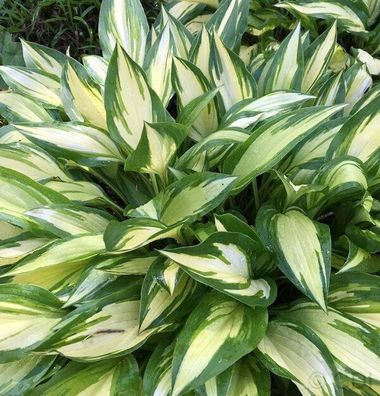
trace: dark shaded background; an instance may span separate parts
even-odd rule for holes
[[[57,49],[64,53],[69,46],[71,55],[76,58],[84,54],[100,54],[99,42],[97,33],[98,19],[101,2],[102,0],[0,0],[0,26],[12,35],[14,41],[19,37]],[[149,19],[151,23],[159,9],[159,0],[143,0],[143,4]]]

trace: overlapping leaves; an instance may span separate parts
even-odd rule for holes
[[[0,113],[9,124],[0,130],[0,395],[46,394],[266,396],[296,389],[303,395],[378,394],[380,357],[379,344],[380,313],[379,292],[380,251],[379,90],[376,79],[379,72],[372,32],[368,40],[361,34],[372,29],[380,10],[378,1],[283,2],[238,0],[230,1],[171,1],[164,5],[156,22],[150,28],[139,0],[103,0],[99,29],[103,56],[85,56],[82,63],[54,50],[32,43],[22,42],[26,67],[0,67],[0,72],[10,90],[0,93]],[[349,53],[341,45],[349,31],[355,48]],[[271,35],[279,26],[286,36]]]

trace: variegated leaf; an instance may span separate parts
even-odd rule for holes
[[[199,96],[192,100],[185,106],[181,109],[178,115],[177,119],[177,123],[181,124],[187,127],[191,127],[198,118],[202,112],[210,103],[212,101],[219,90],[220,89],[216,88]]]
[[[317,98],[314,105],[326,105],[331,106],[336,104],[340,104],[345,102],[345,95],[346,87],[342,72],[338,73],[330,78],[323,84],[321,86],[316,94]]]
[[[165,258],[161,256],[160,258],[156,260],[154,267],[154,276],[158,284],[172,296],[178,283],[182,276],[183,272],[178,264],[171,260]]]
[[[348,224],[345,230],[346,235],[359,247],[363,249],[369,253],[376,253],[380,251],[380,227],[376,225],[369,225],[364,222],[363,226],[352,224]]]
[[[0,220],[0,241],[2,241],[19,236],[21,236],[25,231],[21,228],[10,223],[2,220]]]
[[[367,385],[350,381],[346,378],[343,378],[343,383],[345,391],[345,396],[379,396],[380,394],[380,385],[375,384],[371,384]]]
[[[150,267],[157,258],[159,256],[155,253],[148,254],[145,252],[138,251],[132,252],[114,257],[101,259],[99,264],[97,264],[96,268],[113,275],[145,275]]]
[[[10,283],[17,284],[30,284],[40,286],[56,292],[64,290],[64,288],[75,283],[84,267],[90,259],[105,251],[102,235],[84,235],[73,238],[59,241],[49,245],[42,251],[40,250],[22,261],[16,267],[1,275],[2,278],[8,278]]]
[[[143,392],[144,396],[169,396],[171,391],[171,369],[174,347],[174,343],[169,345],[161,344],[158,345],[153,352],[149,360],[144,373],[143,382]]]
[[[37,354],[28,354],[29,356],[7,363],[0,364],[0,395],[16,396],[22,394],[24,394],[34,388],[43,378],[46,373],[52,368],[56,358],[55,356],[50,356],[44,357]]]
[[[39,238],[27,233],[22,233],[21,235],[13,236],[12,235],[9,239],[5,239],[0,242],[0,266],[5,266],[14,264],[30,254],[46,245],[52,241],[48,238],[39,237]]]
[[[380,277],[375,275],[371,275],[363,273],[351,273],[347,272],[336,275],[332,278],[329,295],[329,304],[339,311],[349,314],[361,320],[370,326],[375,328],[380,336]]]
[[[319,336],[334,358],[338,371],[356,382],[364,383],[368,380],[375,384],[380,384],[380,373],[378,369],[380,365],[380,348],[378,342],[378,333],[362,322],[346,314],[344,314],[331,307],[326,313],[315,304],[305,302],[296,305],[286,312],[286,317],[300,321],[309,327]]]
[[[26,65],[28,69],[37,69],[43,72],[49,73],[55,76],[59,79],[61,78],[62,72],[64,65],[67,61],[68,57],[64,54],[58,51],[48,47],[35,43],[25,41],[21,39],[23,53],[23,57]]]
[[[36,181],[42,182],[51,179],[58,179],[64,181],[69,181],[71,180],[63,171],[55,160],[55,159],[38,147],[30,144],[16,143],[0,144],[0,166],[14,170],[23,174]]]
[[[380,4],[378,0],[364,0],[364,2],[366,5],[367,6],[370,19],[369,20],[369,25],[373,25],[372,24],[380,14]]]
[[[344,74],[344,79],[346,87],[346,91],[345,102],[347,105],[345,109],[345,114],[349,114],[354,106],[372,86],[373,81],[369,73],[368,73],[366,65],[360,64],[362,63],[357,63],[350,67]]]
[[[308,206],[314,209],[316,214],[322,206],[324,207],[341,202],[346,202],[359,200],[363,198],[368,186],[367,179],[361,162],[354,157],[341,157],[326,163],[319,171],[312,182],[317,185],[325,186],[329,190],[326,192],[317,192],[310,194],[307,198]]]
[[[240,45],[240,41],[243,34],[247,30],[248,24],[249,0],[231,0],[233,1],[223,0],[216,11],[207,23],[206,26],[209,31],[215,31],[226,46],[232,49]]]
[[[103,205],[107,203],[112,205],[110,200],[106,196],[101,188],[92,182],[84,181],[60,182],[62,181],[50,181],[44,185],[53,190],[58,192],[71,201],[90,204],[95,205]],[[68,203],[67,201],[63,203]]]
[[[281,270],[296,287],[300,289],[303,293],[316,302],[324,309],[326,309],[326,301],[329,284],[329,280],[331,268],[331,241],[329,227],[325,225],[312,220],[296,208],[290,208],[284,213],[279,212],[269,204],[261,208],[258,215],[257,224],[259,235],[263,238],[274,254],[278,265]]]
[[[121,45],[133,60],[141,66],[144,60],[145,54],[146,40],[148,35],[149,29],[148,23],[140,0],[106,0],[102,2],[99,20],[99,36],[103,54],[106,59],[110,58],[117,44]]]
[[[235,104],[224,116],[221,122],[221,126],[231,128],[243,128],[252,127],[252,125],[258,121],[262,121],[277,114],[290,110],[304,103],[304,102],[314,98],[313,96],[294,92],[279,91],[264,96],[258,99],[254,98],[244,100]]]
[[[102,301],[100,307],[89,304],[84,305],[71,312],[58,326],[56,335],[40,348],[48,348],[48,350],[54,350],[73,360],[92,362],[108,358],[125,355],[140,347],[147,339],[151,335],[165,327],[158,328],[139,332],[139,310],[140,302],[135,294],[139,291],[135,284],[129,284],[122,293],[114,293],[107,299]]]
[[[305,59],[305,63],[301,88],[302,92],[309,92],[321,78],[328,67],[334,52],[337,38],[337,26],[335,21],[331,28],[327,30],[314,41],[305,51],[304,55]]]
[[[358,272],[375,273],[380,270],[380,258],[378,255],[372,254],[361,248],[348,239],[349,249],[349,253],[345,262],[343,266],[340,270],[339,273],[350,272]]]
[[[251,239],[253,246],[252,246],[255,251],[255,259],[253,267],[253,271],[256,278],[259,277],[265,276],[275,270],[276,264],[272,258],[270,252],[266,249],[261,241],[255,228],[249,225],[241,218],[229,213],[225,213],[222,215],[215,215],[215,226],[218,232],[235,232],[244,234]]]
[[[30,141],[23,135],[12,125],[6,125],[0,128],[0,144],[17,143],[30,143]]]
[[[246,395],[253,396],[270,396],[270,378],[269,371],[260,364],[252,356],[248,355],[241,359],[225,371],[217,376],[210,379],[198,390],[201,396],[242,396]]]
[[[156,93],[165,107],[166,107],[173,93],[171,78],[172,58],[174,49],[174,45],[169,26],[168,24],[158,37],[147,53],[144,65],[147,77],[147,80],[150,86]]]
[[[286,197],[282,197],[282,208],[286,209],[300,202],[301,198],[306,199],[311,195],[312,196],[319,194],[324,197],[327,187],[317,184],[296,184],[291,181],[287,176],[275,170],[270,172],[279,179],[282,185],[281,188],[279,185],[275,193],[278,194],[277,190],[284,190]]]
[[[206,23],[211,19],[212,15],[211,13],[206,13],[208,14],[203,14],[199,15],[192,20],[187,23],[186,26],[187,29],[191,34],[196,35],[200,33],[205,26]]]
[[[143,218],[135,218],[120,222],[113,221],[108,226],[104,234],[104,240],[108,251],[128,252],[137,249],[150,243],[156,240],[168,238],[175,238],[177,235],[178,227],[168,227],[161,222],[155,219]]]
[[[340,26],[346,30],[356,33],[357,32],[367,32],[363,20],[365,17],[365,6],[363,2],[358,2],[356,3],[352,2],[348,3],[344,0],[324,1],[301,0],[296,2],[290,1],[285,1],[278,4],[276,6],[298,13],[307,15],[312,17],[330,20],[337,19]]]
[[[254,243],[244,234],[228,232],[220,232],[213,234],[205,241],[199,245],[190,247],[184,247],[168,250],[161,250],[160,253],[179,264],[180,267],[196,280],[209,286],[243,303],[253,307],[257,305],[264,306],[270,305],[274,300],[276,296],[276,286],[273,281],[264,279],[252,279],[253,267],[252,258],[255,254]]]
[[[221,99],[220,104],[223,109],[227,111],[235,104],[239,101],[257,96],[257,91],[256,84],[252,76],[248,71],[239,56],[227,48],[216,33],[214,33],[211,48],[211,53],[210,66],[212,79],[215,86],[219,88],[219,94]]]
[[[221,204],[227,197],[233,185],[235,178],[222,174],[207,172],[201,174],[194,174],[183,177],[181,180],[173,183],[145,205],[130,210],[127,214],[132,217],[146,217],[157,220],[168,226],[172,226],[177,224],[194,220],[203,216]]]
[[[359,48],[360,49],[353,49],[353,52],[356,57],[359,61],[367,66],[367,68],[368,72],[372,75],[379,75],[380,73],[380,60],[372,56],[367,52]]]
[[[361,110],[368,105],[374,100],[378,97],[380,96],[380,85],[375,85],[365,93],[360,100],[356,103],[352,109],[350,114],[352,115],[356,113]]]
[[[121,146],[130,149],[135,149],[139,142],[144,126],[144,122],[150,122],[165,121],[167,116],[163,107],[157,95],[149,86],[144,72],[128,55],[121,47],[117,45],[114,52],[109,65],[105,88],[105,103],[107,110],[107,122],[110,134]]]
[[[289,156],[285,159],[280,167],[286,174],[291,175],[297,172],[298,169],[306,169],[317,170],[324,162],[329,148],[332,141],[343,125],[343,120],[339,119],[337,120],[332,120],[322,124],[321,126],[316,129],[316,132],[297,145],[295,149],[290,152]],[[303,183],[297,177],[292,179],[295,182]],[[312,176],[314,176],[314,172],[312,170]]]
[[[211,90],[211,87],[203,73],[193,64],[183,59],[175,58],[173,60],[173,86],[176,92],[179,104],[179,108],[182,109],[200,96],[205,94]],[[218,125],[218,115],[215,101],[211,100],[199,114],[197,118],[192,122],[192,126],[190,136],[197,141],[215,131]]]
[[[25,211],[33,209],[42,205],[59,204],[65,204],[69,203],[68,199],[59,193],[38,183],[18,172],[0,166],[0,218],[11,222],[16,225],[26,225],[27,221],[26,216],[22,215]]]
[[[202,293],[202,287],[185,273],[181,272],[172,294],[162,288],[156,277],[157,265],[160,265],[160,259],[151,265],[145,277],[141,291],[141,301],[139,322],[140,326],[140,331],[144,331],[148,329],[153,329],[164,324],[170,324],[177,321],[190,312],[198,301]]]
[[[9,122],[13,123],[22,122],[44,122],[53,121],[52,116],[46,111],[42,105],[20,94],[12,92],[0,92],[0,112],[1,116]]]
[[[58,108],[62,107],[62,102],[60,96],[60,83],[58,78],[51,74],[36,70],[29,70],[25,68],[13,66],[0,66],[0,74],[9,87],[17,93],[25,96],[42,103],[48,107]]]
[[[30,352],[38,347],[46,338],[52,334],[52,328],[60,322],[65,313],[61,308],[61,302],[49,292],[41,288],[35,286],[17,285],[11,285],[0,285],[0,318],[2,322],[2,329],[0,335],[0,349],[1,353],[0,362],[5,363],[20,359],[27,356],[31,356]]]
[[[186,0],[190,2],[201,3],[205,4],[211,7],[212,8],[217,8],[219,5],[219,0]]]
[[[106,118],[106,112],[102,95],[98,86],[90,76],[85,67],[76,61],[68,61],[63,69],[61,95],[62,101],[66,112],[72,121],[76,121],[85,122],[103,129],[107,129]]]
[[[51,205],[49,206],[42,206],[25,212],[25,214],[31,218],[45,230],[59,237],[64,237],[77,236],[87,234],[95,234],[104,232],[112,217],[107,212],[103,212],[95,209],[73,205]]]
[[[213,151],[214,153],[224,146],[230,146],[238,143],[242,143],[248,139],[249,135],[246,131],[238,129],[231,129],[219,130],[206,137],[191,147],[176,161],[175,165],[176,169],[193,169],[198,164],[199,158],[207,152],[207,154]]]
[[[75,396],[79,395],[108,396],[125,393],[131,396],[139,396],[140,384],[139,369],[135,359],[131,354],[122,359],[118,360],[107,360],[93,364],[70,362],[61,370],[53,376],[50,380],[34,389],[30,396],[44,395],[53,396],[62,393],[68,396]]]
[[[376,98],[354,114],[346,121],[341,129],[337,134],[331,144],[329,155],[329,157],[339,157],[349,155],[357,158],[363,162],[368,163],[372,157],[377,156],[380,146],[380,142],[379,135],[376,133],[378,124],[380,119],[380,97],[376,97]]]
[[[168,26],[173,40],[174,48],[174,53],[181,58],[188,59],[189,53],[193,38],[191,34],[184,25],[163,7],[161,9],[162,13],[161,14],[160,31],[163,31],[166,26]]]
[[[251,308],[244,305],[235,300],[214,291],[204,296],[199,304],[190,315],[184,327],[177,338],[174,351],[172,371],[172,396],[177,396],[188,390],[196,388],[215,376],[221,373],[238,360],[255,349],[265,332],[267,325],[267,310],[261,307]]]
[[[262,362],[275,374],[293,381],[302,395],[309,396],[334,396],[343,395],[338,373],[329,351],[317,335],[307,327],[295,321],[289,321],[285,320],[275,320],[269,322],[267,331],[263,339],[258,346],[257,354]]]
[[[108,67],[108,61],[100,56],[92,55],[88,55],[83,57],[82,61],[88,73],[91,77],[100,87],[103,91],[105,84]]]
[[[19,131],[26,135],[30,140],[35,142],[51,153],[60,156],[70,159],[80,164],[91,166],[103,166],[112,163],[123,162],[123,157],[115,144],[106,133],[106,132],[90,125],[75,122],[73,123],[44,123],[22,124],[16,125]]]
[[[317,106],[298,110],[279,115],[268,121],[254,131],[248,139],[234,150],[226,160],[224,164],[224,171],[238,177],[238,179],[235,183],[234,190],[239,191],[256,177],[273,167],[301,141],[312,134],[321,123],[325,122],[330,117],[341,109],[341,106],[329,107],[320,107]]]
[[[78,280],[68,293],[68,298],[65,294],[65,302],[63,306],[64,308],[77,306],[86,304],[86,303],[95,301],[97,298],[101,300],[104,290],[107,294],[110,288],[115,292],[120,284],[125,285],[125,279],[119,278],[115,275],[108,273],[97,268],[93,263],[102,259],[101,255],[98,259],[91,260],[90,264],[81,274]],[[116,289],[112,287],[116,285]]]
[[[166,9],[168,13],[183,23],[185,23],[191,20],[199,14],[205,7],[205,5],[200,3],[189,1],[181,1],[175,2],[166,3]]]
[[[158,174],[165,186],[167,183],[167,169],[178,148],[187,135],[187,128],[175,123],[160,123],[150,124],[146,123],[139,142],[136,148],[128,157],[125,163],[124,170],[146,173]]]
[[[258,83],[258,91],[260,96],[279,90],[300,90],[301,86],[303,67],[303,56],[301,40],[301,26],[299,23],[294,31],[289,34],[283,41],[272,57],[267,61],[261,73]]]
[[[203,24],[202,30],[201,30],[196,37],[193,42],[190,52],[190,61],[199,68],[199,69],[207,79],[209,81],[211,81],[210,61],[211,45],[211,36]]]
[[[254,250],[256,251],[263,247],[256,230],[245,222],[242,218],[238,217],[230,213],[225,213],[221,215],[215,215],[215,226],[218,232],[230,232],[243,234],[251,239],[255,245]]]

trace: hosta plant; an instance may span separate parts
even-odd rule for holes
[[[0,67],[0,72],[10,89],[0,93],[0,112],[9,124],[0,130],[0,395],[79,395],[214,396],[321,395],[376,395],[380,393],[380,276],[380,252],[379,155],[380,91],[367,65],[354,58],[338,70],[334,62],[339,24],[333,21],[317,38],[298,25],[259,62],[240,51],[246,39],[248,0],[223,1],[212,18],[193,34],[172,14],[173,7],[164,8],[151,29],[138,0],[103,0],[99,28],[103,56],[85,56],[82,64],[69,56],[30,42],[22,42],[26,67]]]

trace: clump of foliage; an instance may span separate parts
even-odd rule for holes
[[[0,393],[10,395],[220,395],[232,396],[289,394],[316,395],[377,395],[380,391],[380,304],[379,147],[380,90],[373,76],[378,74],[378,60],[358,51],[341,54],[336,35],[348,27],[330,19],[328,28],[315,37],[298,23],[282,41],[247,45],[249,0],[225,0],[203,24],[205,5],[192,2],[174,2],[163,9],[151,29],[139,0],[103,0],[98,27],[103,56],[87,55],[81,64],[68,55],[30,42],[22,41],[25,68],[1,66],[0,71],[10,90],[0,93],[0,113],[10,124],[0,129],[0,367]]]

